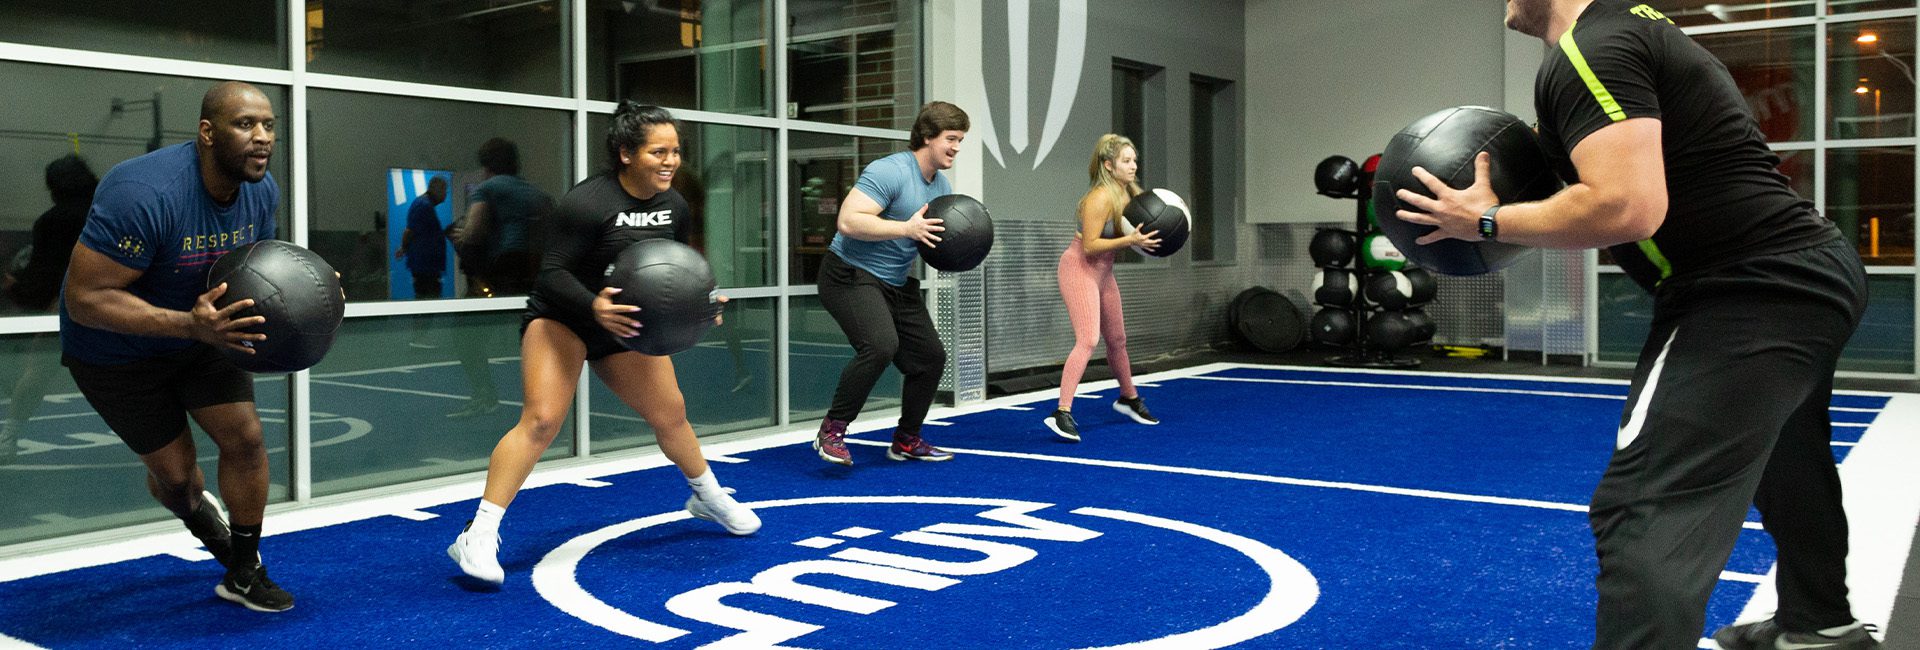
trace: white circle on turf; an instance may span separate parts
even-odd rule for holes
[[[1226,647],[1254,639],[1293,624],[1315,604],[1320,594],[1317,579],[1300,563],[1283,552],[1255,539],[1188,522],[1112,509],[1085,507],[1069,511],[1073,514],[1133,523],[1184,534],[1226,547],[1247,557],[1267,574],[1270,588],[1263,598],[1246,612],[1210,626],[1172,635],[1099,648],[1187,650]],[[579,564],[588,553],[608,542],[649,528],[692,518],[683,510],[635,519],[609,526],[573,538],[546,554],[532,571],[532,582],[540,595],[562,611],[588,623],[623,636],[659,643],[685,636],[689,631],[642,619],[603,602],[580,586],[576,577]],[[832,496],[750,502],[741,504],[759,510],[792,506],[870,503],[899,504],[1048,507],[1052,504],[1006,499],[923,496]]]

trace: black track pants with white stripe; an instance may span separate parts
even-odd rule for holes
[[[1600,565],[1596,648],[1695,648],[1704,632],[1705,607],[1741,530],[1750,502],[1757,506],[1778,550],[1778,623],[1787,630],[1804,631],[1851,623],[1845,578],[1848,532],[1831,445],[1828,411],[1837,359],[1864,311],[1866,286],[1858,256],[1845,241],[1759,257],[1668,279],[1656,293],[1652,330],[1639,359],[1612,459],[1592,498],[1590,518]]]

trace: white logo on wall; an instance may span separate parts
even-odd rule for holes
[[[1025,154],[1030,146],[1031,108],[1029,71],[1029,56],[1033,40],[1029,28],[1030,0],[1007,0],[1007,48],[1009,69],[1004,93],[989,92],[984,71],[975,90],[975,100],[987,107],[974,116],[974,127],[986,150],[1001,167],[1008,168],[1008,155],[1003,155],[993,119],[995,97],[1005,97],[1008,120],[1006,144],[1014,154]],[[1087,0],[1060,0],[1053,72],[1037,148],[1032,153],[1032,168],[1037,169],[1046,158],[1061,136],[1075,100],[1085,59],[1088,17]],[[982,34],[982,44],[1000,40]]]
[[[1102,532],[1067,523],[1081,516],[1130,523],[1180,534],[1222,546],[1247,558],[1269,577],[1268,591],[1252,608],[1200,629],[1124,644],[1130,648],[1194,649],[1224,647],[1254,639],[1292,624],[1314,605],[1319,595],[1318,582],[1307,569],[1285,553],[1253,539],[1192,523],[1124,511],[1089,507],[1047,512],[1054,504],[1002,499],[918,496],[845,496],[804,498],[748,503],[755,509],[856,504],[892,504],[904,506],[966,506],[985,508],[967,521],[937,523],[886,537],[895,542],[974,552],[982,558],[964,563],[860,548],[861,541],[885,532],[857,526],[793,542],[804,550],[801,559],[775,564],[742,581],[724,581],[697,587],[666,598],[663,608],[677,617],[735,631],[702,647],[796,647],[781,644],[826,628],[822,625],[747,609],[722,601],[738,594],[752,594],[822,608],[861,615],[874,615],[901,603],[840,589],[856,589],[859,582],[930,592],[978,581],[991,581],[993,575],[1015,569],[1045,553],[1114,553],[1109,564],[1117,574],[1126,574],[1143,549],[1114,549],[1110,545],[1076,546],[1102,536]],[[576,537],[548,553],[533,570],[532,581],[541,596],[566,613],[613,633],[660,644],[692,634],[690,630],[640,618],[602,601],[579,585],[576,573],[584,556],[601,546],[652,527],[690,519],[684,510],[619,523]],[[805,576],[838,576],[833,589],[800,582]],[[882,589],[897,598],[899,589]]]
[[[670,225],[672,223],[671,210],[662,210],[656,212],[642,213],[623,212],[617,215],[615,226],[620,227],[640,227]]]

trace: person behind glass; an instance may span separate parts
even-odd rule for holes
[[[432,299],[442,297],[442,279],[445,272],[447,237],[439,219],[436,208],[447,196],[447,182],[444,177],[436,176],[429,181],[428,190],[415,199],[409,206],[406,230],[402,232],[402,242],[394,255],[396,259],[404,259],[411,275],[415,299]]]
[[[891,460],[947,461],[953,455],[928,443],[919,433],[944,371],[945,351],[920,292],[918,280],[907,276],[918,255],[917,243],[938,246],[941,220],[925,218],[926,205],[932,199],[952,193],[950,181],[938,171],[951,168],[970,124],[966,113],[951,103],[934,101],[921,108],[910,133],[910,150],[890,155],[868,164],[839,208],[837,230],[818,271],[819,300],[845,333],[856,354],[842,371],[830,409],[817,431],[814,449],[824,461],[850,466],[853,461],[844,441],[846,430],[890,362],[904,375],[901,412],[887,455]]]
[[[461,255],[462,268],[468,275],[467,297],[513,296],[526,294],[533,284],[534,272],[531,254],[531,227],[550,208],[551,198],[519,176],[520,163],[517,145],[505,138],[492,138],[483,143],[476,155],[486,178],[472,190],[468,211],[450,235]],[[464,419],[493,413],[499,407],[498,394],[488,361],[489,336],[458,337],[456,354],[473,392],[466,406],[446,415],[450,418]]]
[[[1849,535],[1831,443],[1829,409],[1838,358],[1866,309],[1866,277],[1857,252],[1836,227],[1793,191],[1738,85],[1723,64],[1660,13],[1635,0],[1509,0],[1506,26],[1549,45],[1534,86],[1540,138],[1551,164],[1570,185],[1545,201],[1500,205],[1488,182],[1489,157],[1478,156],[1474,185],[1453,191],[1426,170],[1413,171],[1436,198],[1402,190],[1397,197],[1417,210],[1397,210],[1398,218],[1439,228],[1420,243],[1449,238],[1570,249],[1606,246],[1626,274],[1653,294],[1653,318],[1621,417],[1611,460],[1591,499],[1590,518],[1599,565],[1595,648],[1695,648],[1709,601],[1753,504],[1777,549],[1778,610],[1770,618],[1723,627],[1712,636],[1720,648],[1873,648],[1879,645],[1850,611],[1846,575]]]
[[[242,330],[266,321],[263,316],[235,317],[254,303],[249,298],[215,309],[227,286],[203,287],[209,267],[224,254],[248,243],[275,238],[279,190],[267,168],[275,143],[275,115],[269,99],[259,89],[241,82],[217,83],[203,98],[197,138],[119,163],[101,181],[67,271],[60,312],[63,359],[81,393],[106,423],[142,459],[150,495],[180,518],[227,570],[215,591],[220,597],[266,613],[291,609],[295,599],[269,579],[258,550],[270,476],[267,451],[254,401],[252,378],[220,352],[253,354],[248,344],[267,337]],[[192,417],[217,445],[219,491],[231,508],[231,530],[204,484],[187,418]]]
[[[617,339],[638,335],[639,323],[627,316],[639,308],[612,302],[619,289],[605,286],[604,273],[621,251],[642,239],[670,238],[684,243],[689,237],[688,203],[671,185],[682,158],[677,123],[666,110],[625,100],[616,108],[605,142],[610,169],[576,184],[560,202],[550,232],[551,243],[523,318],[521,351],[525,401],[520,420],[496,445],[490,460],[483,498],[472,520],[447,551],[467,576],[499,585],[505,578],[498,560],[499,528],[505,511],[560,428],[574,399],[582,363],[590,364],[595,375],[653,428],[662,451],[682,472],[693,492],[684,504],[690,515],[717,523],[733,535],[750,535],[762,526],[758,517],[721,487],[704,457],[690,424],[671,358],[632,352]]]
[[[674,189],[684,197],[689,207],[688,230],[690,234],[688,242],[704,256],[708,255],[705,224],[707,192],[706,186],[693,170],[682,168],[674,174]],[[723,324],[715,328],[724,341],[731,360],[734,382],[731,392],[740,392],[750,383],[752,376],[745,364],[745,353],[737,318],[732,322]],[[732,313],[736,308],[728,305],[725,310]]]
[[[409,206],[406,227],[403,231],[400,245],[394,254],[396,259],[404,259],[412,279],[414,300],[431,300],[443,297],[443,278],[446,268],[447,235],[440,222],[437,207],[447,197],[447,182],[444,177],[436,176],[429,181],[427,191],[415,199]],[[434,320],[432,314],[423,314],[413,318],[413,330],[409,346],[427,348],[437,347],[427,341],[427,334],[433,330]]]
[[[58,298],[74,244],[78,241],[99,180],[85,160],[75,153],[51,161],[45,168],[45,182],[54,204],[33,222],[27,262],[16,277],[10,275],[6,288],[9,298],[19,307],[29,312],[50,312]],[[10,462],[19,452],[30,421],[42,402],[54,373],[52,367],[58,342],[57,333],[31,334],[26,342],[19,377],[11,392],[5,422],[0,425],[0,463]]]
[[[1108,364],[1118,383],[1120,395],[1111,408],[1141,424],[1154,425],[1160,422],[1148,411],[1134,386],[1127,354],[1122,302],[1113,270],[1115,252],[1130,245],[1150,250],[1158,246],[1157,231],[1137,231],[1122,235],[1119,224],[1124,207],[1139,193],[1137,152],[1129,138],[1107,133],[1098,140],[1089,165],[1091,187],[1078,203],[1078,231],[1057,264],[1058,285],[1075,333],[1075,344],[1063,366],[1058,407],[1043,423],[1059,437],[1077,443],[1081,436],[1071,412],[1074,396],[1098,340],[1105,339]]]

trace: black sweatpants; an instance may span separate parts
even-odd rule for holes
[[[827,417],[850,422],[857,417],[876,382],[890,362],[903,373],[902,404],[897,433],[917,433],[931,405],[945,368],[946,354],[915,279],[909,278],[904,286],[894,287],[828,252],[820,267],[818,284],[821,303],[843,329],[856,353],[842,372]]]
[[[1806,249],[1754,258],[1667,279],[1656,292],[1652,331],[1641,353],[1612,459],[1593,496],[1590,517],[1600,565],[1596,648],[1693,649],[1704,632],[1705,607],[1741,530],[1749,502],[1757,505],[1778,549],[1776,622],[1789,631],[1807,631],[1852,623],[1845,581],[1848,532],[1830,440],[1829,405],[1837,359],[1865,310],[1865,276],[1856,252],[1843,240]]]

